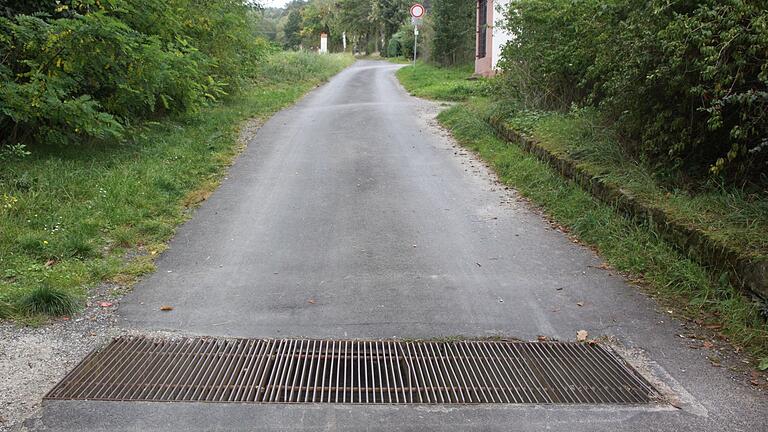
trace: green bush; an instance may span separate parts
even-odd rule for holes
[[[392,38],[389,39],[387,47],[387,57],[400,57],[402,53],[402,46],[398,38],[396,33]]]
[[[395,54],[390,53],[390,57],[402,56],[407,59],[413,59],[415,39],[413,24],[407,23],[401,26],[397,33],[394,34],[390,41],[390,50],[393,46],[397,48]],[[421,57],[423,58],[423,53]]]
[[[665,0],[596,0],[575,2],[568,0],[522,0],[512,3],[507,19],[508,28],[517,36],[504,49],[502,66],[506,71],[506,92],[523,100],[530,108],[567,109],[571,104],[599,106],[608,119],[615,121],[631,152],[674,173],[682,172],[702,179],[712,173],[740,183],[765,180],[768,168],[768,5],[765,1]]]
[[[239,89],[255,76],[260,61],[269,50],[267,43],[256,36],[257,28],[249,13],[252,7],[244,0],[211,0],[202,7],[194,0],[114,0],[107,2],[91,0],[70,0],[51,5],[43,1],[36,9],[29,5],[13,10],[0,20],[0,129],[10,132],[0,137],[0,146],[11,146],[23,143],[71,145],[87,140],[120,138],[125,127],[137,121],[176,112],[190,111]],[[37,12],[33,15],[22,15],[15,12]]]

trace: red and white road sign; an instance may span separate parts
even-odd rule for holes
[[[423,5],[417,3],[412,5],[410,9],[410,13],[413,18],[422,18],[425,12],[425,9]]]

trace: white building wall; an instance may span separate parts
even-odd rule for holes
[[[492,70],[496,71],[498,62],[501,57],[502,48],[512,37],[504,28],[505,20],[505,16],[504,12],[512,0],[493,0],[494,10],[493,36],[492,51]]]

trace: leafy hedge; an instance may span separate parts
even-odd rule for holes
[[[9,131],[0,136],[0,148],[32,143],[69,145],[86,140],[120,137],[126,126],[137,120],[192,110],[239,88],[255,73],[258,62],[270,48],[257,34],[251,6],[243,0],[70,0],[57,2],[18,2],[16,9],[7,6],[0,17],[0,130]]]
[[[768,1],[744,0],[520,0],[512,2],[506,22],[516,38],[504,48],[502,66],[506,71],[506,89],[536,108],[567,109],[573,104],[599,106],[609,119],[614,121],[625,137],[630,151],[658,165],[701,178],[713,173],[740,183],[765,180],[768,173]]]

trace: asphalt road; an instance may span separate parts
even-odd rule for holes
[[[678,397],[678,407],[541,407],[495,406],[450,408],[430,407],[280,406],[74,402],[46,402],[42,418],[27,425],[38,430],[528,430],[589,431],[599,430],[732,431],[768,431],[768,400],[727,369],[710,366],[706,350],[689,348],[693,342],[679,337],[681,325],[635,287],[600,267],[600,258],[556,230],[510,192],[493,183],[485,167],[464,154],[428,120],[431,105],[412,98],[399,86],[393,74],[397,67],[388,63],[360,61],[302,100],[269,120],[237,161],[223,185],[178,232],[169,249],[159,260],[158,270],[121,302],[120,311],[124,326],[204,335],[250,337],[377,338],[424,338],[448,336],[503,336],[531,340],[543,335],[568,341],[579,330],[612,337]],[[160,305],[173,305],[173,312],[159,312]]]

